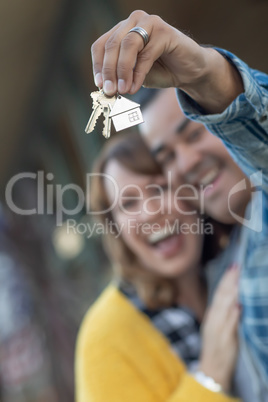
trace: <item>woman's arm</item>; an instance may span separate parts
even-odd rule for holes
[[[142,371],[139,371],[139,365],[135,364],[135,358],[132,360],[125,356],[118,350],[103,347],[103,353],[97,354],[92,350],[89,357],[89,353],[77,357],[80,361],[77,367],[76,378],[77,376],[76,397],[76,402],[117,402],[121,401],[134,402],[202,402],[233,402],[239,400],[222,393],[215,393],[204,387],[199,383],[184,368],[177,379],[177,386],[172,385],[163,376],[163,384],[149,382],[143,375]],[[153,379],[154,371],[151,376]],[[156,371],[161,368],[160,366]]]
[[[221,393],[216,393],[202,386],[192,375],[188,373],[184,364],[171,350],[168,342],[146,317],[142,314],[126,299],[116,291],[112,289],[107,292],[91,310],[85,319],[79,333],[76,351],[76,363],[75,367],[76,385],[76,402],[116,402],[120,401],[135,402],[190,402],[194,401],[217,402],[229,402],[237,400]],[[207,374],[211,374],[208,370]]]

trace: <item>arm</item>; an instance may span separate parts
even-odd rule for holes
[[[143,370],[140,370],[129,357],[118,350],[108,348],[104,348],[100,354],[96,354],[93,350],[89,353],[85,353],[77,357],[76,372],[76,402],[107,402],[105,401],[114,402],[122,401],[133,402],[187,402],[197,401],[216,402],[234,402],[239,400],[220,393],[215,393],[205,388],[183,369],[178,379],[178,386],[175,386],[164,376],[161,381],[157,374],[158,368],[152,368],[153,371],[152,376],[156,374],[157,381],[149,381],[144,375]]]
[[[190,402],[195,401],[218,402],[231,402],[237,400],[224,394],[212,392],[197,382],[187,371],[181,360],[170,350],[170,346],[166,339],[152,326],[150,321],[119,294],[110,293],[107,300],[107,294],[87,315],[80,330],[77,343],[75,365],[76,387],[76,402],[116,402],[120,401],[135,402]],[[214,364],[212,368],[206,365],[206,375],[212,376],[211,370],[216,371]],[[215,378],[217,380],[225,380],[224,376]],[[209,363],[209,357],[204,359],[204,363]],[[211,357],[215,362],[215,356]]]
[[[148,14],[142,11],[134,11],[126,20],[122,21],[101,37],[92,46],[92,59],[95,82],[97,86],[102,87],[109,96],[117,92],[133,94],[139,90],[142,85],[158,88],[165,87],[175,87],[180,89],[180,99],[182,107],[189,118],[206,124],[211,131],[222,139],[234,158],[248,175],[252,174],[256,169],[262,169],[266,180],[268,173],[267,161],[268,157],[268,76],[248,68],[248,66],[230,53],[200,46],[193,40],[163,21],[160,17]],[[141,25],[149,34],[149,43],[144,47],[142,38],[136,33],[129,33],[129,29]]]
[[[134,11],[126,20],[121,22],[97,40],[92,46],[92,55],[94,78],[97,86],[104,87],[104,91],[109,95],[113,95],[117,91],[122,94],[127,92],[132,94],[138,91],[142,84],[153,87],[176,87],[183,90],[203,107],[207,112],[218,113],[224,110],[243,90],[243,83],[237,70],[223,57],[213,49],[201,47],[194,41],[156,16],[148,14],[142,11]],[[149,43],[144,47],[142,38],[136,33],[129,33],[129,30],[136,26],[144,27],[149,36]]]
[[[245,63],[229,52],[221,49],[218,49],[230,64],[233,64],[241,76],[243,81],[245,92],[236,98],[222,113],[209,115],[194,102],[182,91],[178,91],[179,100],[183,110],[189,118],[202,123],[206,125],[211,132],[221,138],[233,157],[248,176],[261,169],[267,190],[268,176],[268,82],[268,75],[249,68]]]

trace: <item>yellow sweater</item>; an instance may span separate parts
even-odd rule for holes
[[[149,318],[135,308],[124,295],[119,292],[114,286],[110,284],[86,315],[80,329],[77,342],[75,367],[76,385],[76,402],[227,402],[238,400],[218,393],[212,392],[200,385],[192,376],[188,374],[182,361],[173,353],[167,340],[151,323]]]

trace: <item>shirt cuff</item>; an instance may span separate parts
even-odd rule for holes
[[[268,77],[267,75],[256,70],[250,69],[248,65],[228,51],[218,48],[214,48],[220,53],[231,63],[236,67],[240,74],[243,81],[245,91],[241,94],[220,114],[208,114],[192,99],[184,92],[181,90],[177,89],[177,96],[182,109],[186,116],[190,119],[204,124],[229,123],[235,119],[241,119],[256,118],[261,121],[268,113]]]

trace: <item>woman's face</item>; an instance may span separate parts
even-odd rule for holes
[[[142,265],[152,272],[169,277],[174,277],[195,268],[199,263],[201,257],[203,237],[200,233],[200,219],[199,215],[176,198],[174,193],[168,185],[166,178],[161,175],[153,176],[137,174],[127,169],[116,160],[110,160],[107,165],[105,173],[113,178],[105,180],[105,187],[110,204],[115,206],[112,211],[114,220],[121,237],[131,251],[135,254]]]

